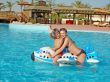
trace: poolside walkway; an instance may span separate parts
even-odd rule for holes
[[[90,25],[70,25],[62,24],[64,25],[58,24],[52,24],[51,27],[52,29],[57,28],[67,28],[68,30],[81,31],[90,31],[103,32],[110,32],[110,27],[98,27]]]

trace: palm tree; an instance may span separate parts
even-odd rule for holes
[[[20,5],[21,4],[23,4],[24,0],[20,0],[16,2],[18,3],[18,5],[22,6],[21,7],[21,11],[22,13],[23,5]]]
[[[56,5],[55,2],[55,0],[46,0],[47,6],[51,7]]]
[[[80,1],[74,1],[76,2],[72,3],[73,7],[80,8],[82,7],[83,3]]]
[[[72,6],[78,8],[90,8],[92,7],[88,4],[83,3],[79,0],[76,0],[75,3],[72,3]]]
[[[89,4],[84,4],[84,8],[90,8],[93,7]]]
[[[86,8],[90,9],[91,7],[91,5],[84,3],[79,0],[76,0],[73,4],[72,2],[72,6],[76,8]],[[84,22],[84,20],[88,20],[85,16],[84,14],[78,14],[77,16],[76,14],[76,19],[81,20],[82,20],[83,24]]]
[[[7,5],[6,5],[9,9],[9,11],[12,11],[12,9],[15,4],[16,3],[14,3],[7,1]]]
[[[30,3],[34,4],[34,0],[32,0],[32,2]]]
[[[37,7],[39,5],[39,1],[41,0],[35,0],[35,3],[34,3]]]
[[[52,7],[52,0],[46,0],[46,4],[48,7]]]
[[[66,5],[63,3],[59,4],[56,5],[59,7],[64,7]]]
[[[46,0],[46,4],[49,8],[50,6],[51,12],[51,16],[50,17],[51,21],[50,21],[52,25],[52,21],[55,20],[55,16],[57,16],[52,13],[53,11],[53,6],[55,6],[55,2],[54,1],[56,0]]]
[[[105,8],[105,9],[110,10],[110,3],[106,5]]]
[[[7,8],[5,7],[7,6],[2,3],[0,3],[0,12],[1,10]]]

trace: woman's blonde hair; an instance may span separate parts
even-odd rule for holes
[[[67,34],[67,29],[65,28],[61,28],[60,31],[65,31]]]

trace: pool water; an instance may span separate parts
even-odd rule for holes
[[[2,25],[0,25],[0,82],[109,82],[110,74],[110,33],[104,33],[86,32],[75,32],[71,31],[68,33],[69,35],[75,42],[79,47],[84,49],[88,44],[91,44],[93,46],[95,50],[98,54],[98,56],[101,62],[98,64],[91,64],[85,63],[84,66],[80,67],[75,66],[65,67],[60,67],[53,64],[42,63],[38,62],[33,62],[31,59],[31,53],[35,50],[39,49],[40,47],[49,46],[53,47],[53,41],[49,36],[49,34],[47,30],[38,30],[40,31],[25,29],[20,30],[14,29],[10,29],[10,27]]]

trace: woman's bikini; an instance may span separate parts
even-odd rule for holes
[[[79,56],[83,53],[86,54],[86,53],[82,48],[81,51],[75,56]],[[62,45],[64,43],[65,37],[64,39]],[[67,49],[68,51],[68,46],[66,47]],[[76,43],[73,41],[72,39],[73,43]]]
[[[86,53],[82,48],[81,51],[76,55],[79,56],[83,53],[86,54]]]
[[[69,52],[68,47],[67,45],[63,50],[63,51],[59,53],[61,56],[65,53],[63,52]],[[82,48],[81,51],[75,56],[79,56],[83,53],[86,54],[86,53]],[[61,46],[64,44],[65,38],[64,38]],[[73,42],[75,43],[74,40]]]

